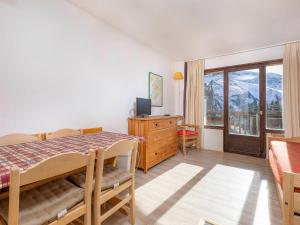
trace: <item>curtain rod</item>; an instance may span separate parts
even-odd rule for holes
[[[284,45],[293,43],[300,42],[300,40],[295,40],[297,41],[292,41],[279,44],[271,45],[263,47],[251,49],[241,51],[233,52],[225,54],[222,54],[214,56],[210,56],[202,58],[200,58],[192,60],[188,60],[185,62],[190,62],[202,59],[204,60],[207,59],[218,58],[222,57],[227,56],[238,54],[250,52],[254,51],[267,49],[275,47],[284,46]]]

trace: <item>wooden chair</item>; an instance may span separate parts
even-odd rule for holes
[[[80,131],[82,135],[89,134],[99,133],[102,132],[102,127],[96,127],[94,128],[85,128],[80,130]]]
[[[186,150],[187,146],[192,146],[193,144],[196,148],[196,149],[200,150],[200,130],[198,125],[184,124],[180,125],[178,125],[179,130],[177,131],[178,137],[178,143],[181,148],[182,146],[182,149],[184,157],[186,157]]]
[[[16,134],[11,134],[4,136],[0,137],[0,146],[11,145],[25,143],[30,142],[37,141],[41,139],[39,135],[31,135],[18,133]]]
[[[94,128],[86,128],[79,130],[81,131],[81,135],[92,134],[101,133],[103,131],[102,127],[96,127]],[[106,165],[112,164],[115,165],[117,159],[116,157],[114,158],[106,159],[104,163]]]
[[[100,225],[105,220],[120,209],[127,212],[131,224],[135,224],[135,170],[138,145],[138,141],[134,140],[121,140],[110,147],[106,149],[102,149],[98,150],[97,155],[94,195],[93,199],[94,211],[94,224]],[[130,169],[128,170],[120,168],[116,165],[104,165],[104,160],[124,155],[128,155],[129,152],[132,152]],[[83,186],[84,175],[80,173],[70,177],[69,180],[81,187]],[[101,213],[101,206],[112,200],[117,203],[105,213]],[[127,189],[129,193],[125,198],[121,199],[116,196]]]
[[[129,141],[131,140],[123,140],[116,143],[107,149],[105,150],[103,149],[98,152],[97,159],[95,181],[94,200],[93,198],[94,206],[94,224],[100,224],[109,217],[120,209],[123,208],[129,215],[129,221],[131,224],[135,224],[135,170],[138,147],[138,140]],[[124,155],[128,155],[129,152],[131,152],[131,163],[129,171],[117,167],[110,166],[104,167],[104,160]],[[107,202],[114,197],[125,190],[129,190],[129,194],[111,209],[103,214],[101,214],[101,205]],[[128,203],[129,209],[127,206]]]
[[[61,225],[68,224],[84,215],[84,225],[91,225],[91,209],[92,187],[95,156],[95,152],[91,150],[88,154],[72,153],[65,153],[55,156],[43,161],[24,171],[21,171],[17,168],[12,168],[10,178],[9,198],[0,201],[0,215],[2,223],[10,225],[25,225],[40,224]],[[61,175],[81,168],[86,168],[85,189],[80,188],[68,181],[57,177]],[[21,192],[21,188],[30,186],[43,180],[52,180],[37,187]],[[56,181],[52,179],[56,177]]]
[[[49,139],[59,138],[62,137],[73,136],[77,136],[81,134],[81,131],[79,130],[71,129],[65,128],[67,129],[61,129],[54,132],[48,133],[47,132],[46,137],[47,141]]]

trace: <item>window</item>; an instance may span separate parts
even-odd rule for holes
[[[207,126],[223,126],[224,124],[224,73],[222,70],[221,72],[209,73],[204,76],[204,85],[205,85],[204,89],[205,93],[204,106],[204,124]]]
[[[261,128],[270,132],[281,133],[284,131],[283,116],[283,69],[282,60],[273,60],[273,61],[225,67],[205,71],[204,82],[204,89],[205,93],[204,100],[204,125],[209,128],[221,129],[220,128],[228,129],[230,134],[235,134],[255,136],[259,136]],[[260,114],[264,117],[265,122],[262,123]],[[265,103],[264,110],[261,107],[261,102]],[[227,118],[223,117],[226,111]],[[224,93],[226,93],[227,99],[225,99]]]
[[[272,130],[282,130],[283,128],[283,66],[284,65],[281,64],[277,65],[272,65],[266,66],[266,128]]]

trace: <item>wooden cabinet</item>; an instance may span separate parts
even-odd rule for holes
[[[177,116],[152,116],[145,118],[136,118],[136,117],[128,119],[128,133],[131,135],[141,136],[145,138],[145,141],[139,145],[139,168],[143,169],[146,174],[147,170],[160,162],[172,156],[177,154],[178,150],[177,145],[177,119],[181,117]]]

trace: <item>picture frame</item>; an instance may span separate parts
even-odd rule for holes
[[[148,94],[150,99],[151,99],[151,106],[156,107],[163,107],[163,76],[150,72],[149,73],[149,78],[148,82],[149,88]]]

